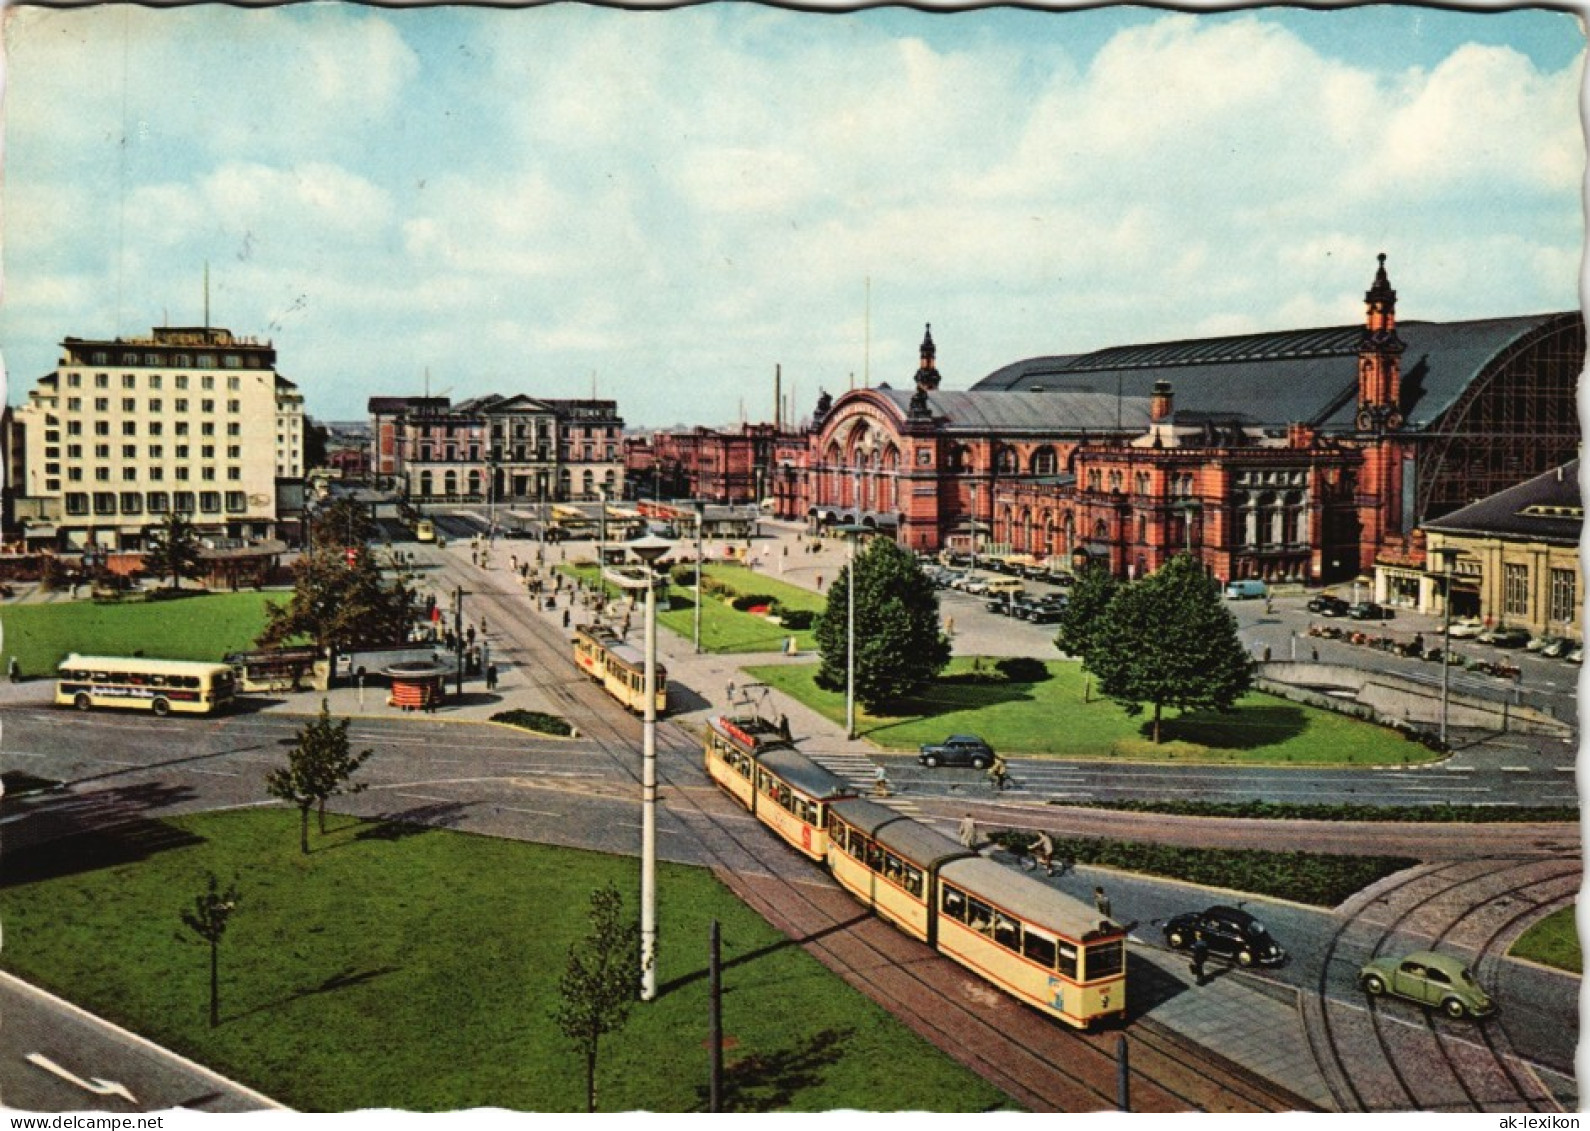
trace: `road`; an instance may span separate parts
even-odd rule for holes
[[[5,1020],[0,1067],[0,1104],[12,1109],[46,1112],[64,1112],[90,1109],[113,1114],[181,1108],[213,1112],[239,1112],[274,1109],[280,1106],[256,1092],[88,1014],[66,1002],[0,972],[0,1014]]]

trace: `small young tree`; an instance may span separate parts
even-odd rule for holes
[[[949,661],[951,645],[940,629],[938,596],[913,554],[887,538],[875,538],[855,557],[855,699],[866,709],[875,710],[934,679]],[[826,607],[816,624],[815,636],[822,661],[815,682],[826,690],[843,690],[847,684],[847,650],[849,646],[849,590],[852,574],[848,564],[829,588]]]
[[[178,590],[182,578],[196,578],[201,575],[199,538],[195,526],[184,513],[173,510],[166,513],[158,526],[151,530],[149,547],[144,556],[145,569],[155,577],[169,576],[169,590]]]
[[[267,793],[298,808],[300,813],[300,845],[302,854],[309,854],[308,830],[310,810],[318,807],[320,833],[325,834],[325,804],[329,797],[345,793],[358,793],[367,787],[362,783],[350,784],[351,777],[373,753],[370,749],[353,754],[347,735],[349,719],[332,720],[327,702],[323,700],[319,716],[299,731],[295,745],[288,753],[288,764],[269,771],[266,781]]]
[[[635,999],[642,974],[640,955],[640,929],[634,918],[625,914],[622,896],[611,883],[591,894],[589,935],[570,947],[566,969],[559,986],[560,1000],[552,1016],[564,1035],[576,1046],[585,1060],[587,1112],[596,1112],[596,1075],[600,1038],[623,1027]]]
[[[1159,743],[1162,711],[1167,705],[1182,711],[1208,709],[1227,711],[1251,686],[1253,664],[1239,638],[1235,620],[1222,602],[1219,587],[1193,557],[1179,554],[1160,569],[1116,594],[1098,621],[1087,663],[1100,682],[1100,690],[1135,716],[1149,703],[1153,708],[1152,739]]]
[[[240,900],[240,893],[235,881],[222,893],[215,873],[208,873],[208,889],[196,896],[193,909],[181,911],[181,922],[209,946],[210,970],[209,1018],[212,1029],[219,1026],[219,989],[218,960],[220,945],[228,926],[230,918]]]

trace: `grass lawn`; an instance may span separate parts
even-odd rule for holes
[[[97,603],[90,601],[6,606],[0,613],[0,649],[5,657],[16,656],[25,675],[32,678],[51,674],[67,653],[129,655],[140,649],[147,656],[181,659],[218,660],[228,652],[250,648],[265,623],[265,602],[287,600],[287,592],[244,592],[198,595],[169,600],[129,603]]]
[[[298,853],[295,811],[255,809],[145,822],[105,835],[8,857],[3,883],[6,920],[4,967],[304,1111],[338,1111],[375,1107],[444,1111],[489,1105],[536,1112],[584,1110],[583,1062],[550,1019],[570,944],[585,934],[590,892],[612,881],[636,909],[636,860],[447,831],[334,818],[307,858]],[[598,1069],[598,1103],[602,1110],[705,1111],[708,1066],[707,959],[710,920],[723,924],[726,1095],[734,1110],[981,1110],[1008,1104],[999,1092],[919,1039],[743,906],[703,868],[659,866],[660,993],[656,1002],[636,1005],[625,1029],[604,1039]],[[202,891],[209,871],[239,886],[242,897],[222,946],[222,1024],[208,1028],[208,949],[180,926],[179,914]]]
[[[1576,906],[1571,905],[1553,913],[1534,925],[1521,936],[1509,951],[1511,955],[1527,959],[1576,974],[1583,973],[1582,949],[1575,921]]]
[[[809,651],[816,647],[812,630],[791,630],[770,621],[767,617],[735,610],[728,603],[704,593],[701,614],[702,651],[714,653],[776,652],[783,649],[788,636],[795,635],[799,649]],[[769,595],[785,608],[809,610],[819,615],[826,607],[826,597],[735,564],[709,564],[704,567],[704,577],[715,580],[741,594]],[[688,640],[694,635],[694,587],[670,586],[668,611],[659,611],[658,623]],[[593,584],[598,574],[593,564],[560,566],[565,573]]]
[[[885,749],[909,750],[960,731],[978,734],[1001,752],[1082,758],[1268,764],[1384,764],[1433,760],[1436,754],[1388,729],[1256,692],[1242,698],[1233,714],[1199,713],[1164,718],[1161,729],[1164,741],[1157,745],[1148,739],[1149,711],[1133,719],[1114,703],[1097,697],[1084,704],[1084,677],[1077,662],[1048,661],[1048,678],[1037,682],[984,681],[972,677],[975,662],[988,669],[994,661],[958,657],[931,687],[901,703],[899,714],[876,716],[857,709],[858,732]],[[749,667],[748,674],[787,693],[842,725],[845,694],[815,687],[816,664]]]

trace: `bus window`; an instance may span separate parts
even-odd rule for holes
[[[942,889],[942,911],[945,916],[964,923],[966,919],[966,904],[964,894],[946,884]]]
[[[922,897],[924,888],[924,877],[922,871],[915,867],[907,865],[904,869],[904,888],[910,895],[919,899]]]

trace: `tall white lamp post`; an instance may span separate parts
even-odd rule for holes
[[[846,723],[847,737],[853,740],[856,736],[855,713],[855,668],[856,636],[855,629],[856,547],[859,535],[869,530],[864,525],[840,525],[834,529],[844,534],[849,544],[849,564],[847,584],[847,660]]]
[[[671,542],[651,534],[628,543],[628,549],[643,562],[645,571],[644,698],[642,752],[642,805],[641,951],[642,973],[641,1000],[654,1001],[657,991],[656,842],[656,800],[657,796],[656,755],[657,632],[656,623],[655,563],[673,547]]]
[[[1448,736],[1450,646],[1452,590],[1452,564],[1459,551],[1452,547],[1440,547],[1431,550],[1430,554],[1442,560],[1444,582],[1443,605],[1443,623],[1439,739],[1443,748],[1447,746]]]
[[[698,499],[695,504],[695,552],[693,626],[693,645],[695,654],[701,654],[701,617],[703,554],[704,502]]]

